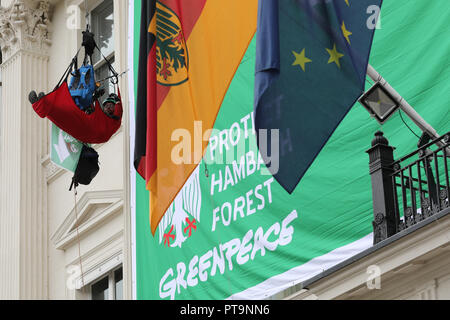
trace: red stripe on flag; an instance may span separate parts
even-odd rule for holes
[[[146,182],[148,182],[155,171],[157,166],[157,110],[159,106],[157,105],[156,92],[156,41],[148,55],[147,68],[147,128],[145,166],[145,174]]]
[[[200,16],[206,2],[206,0],[201,0],[191,1],[188,6],[182,4],[183,0],[164,0],[160,2],[174,11],[180,20],[184,36],[186,41],[187,41],[197,21]],[[167,95],[171,88],[167,86],[158,85],[157,100],[156,102],[158,107],[157,106],[158,111],[167,96]]]
[[[138,172],[144,177],[147,183],[155,172],[157,168],[157,111],[161,107],[169,92],[172,87],[167,86],[163,86],[156,83],[156,42],[148,56],[147,67],[148,76],[147,85],[147,134],[146,157],[142,158],[140,163]],[[200,0],[193,2],[188,6],[181,4],[181,0],[166,0],[160,2],[168,7],[176,13],[180,20],[184,36],[186,42],[189,37],[204,7],[206,0]],[[145,170],[143,175],[140,170]]]
[[[171,88],[171,87],[157,84],[156,79],[156,42],[148,56],[147,67],[147,112],[146,153],[145,157],[142,157],[137,171],[145,178],[147,184],[157,168],[157,112],[166,98]],[[189,37],[204,7],[206,0],[202,0],[192,1],[189,6],[183,5],[181,0],[162,0],[161,3],[171,9],[177,15],[180,20],[184,36],[186,42]]]
[[[185,0],[162,0],[161,3],[173,10],[177,15],[181,22],[182,27],[184,35],[186,40],[188,39],[200,15],[203,10],[206,0],[190,0],[188,5],[186,5]]]

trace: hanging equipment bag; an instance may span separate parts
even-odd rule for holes
[[[98,160],[99,156],[95,149],[92,148],[85,145],[84,144],[82,150],[77,167],[75,171],[69,191],[71,191],[73,186],[78,187],[79,184],[85,185],[89,185],[99,171],[99,164]]]

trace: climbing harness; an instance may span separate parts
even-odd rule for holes
[[[72,78],[69,85],[69,90],[71,95],[74,100],[75,104],[83,111],[85,111],[92,105],[96,88],[94,73],[94,69],[92,65],[83,65],[72,74]]]

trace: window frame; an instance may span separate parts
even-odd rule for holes
[[[89,285],[89,294],[90,300],[93,300],[93,296],[92,292],[93,286],[102,281],[106,278],[108,279],[108,297],[107,301],[113,301],[117,300],[116,283],[115,275],[116,271],[122,270],[122,299],[120,300],[123,300],[123,265],[121,265],[111,270],[100,277]]]
[[[114,0],[103,0],[98,2],[95,6],[90,9],[89,22],[91,32],[93,32],[95,36],[99,36],[97,34],[101,29],[99,24],[95,17],[95,10],[100,8],[102,10],[105,10],[109,7],[106,5],[106,1],[110,1],[110,4],[112,8],[113,22],[113,26],[111,35],[113,42],[112,51],[105,56],[109,59],[115,55],[115,49],[114,26]],[[94,62],[93,63],[94,68],[102,66],[102,63],[105,63],[102,54],[99,54],[98,61]],[[98,39],[95,39],[96,43]],[[98,43],[99,47],[100,49],[100,45]],[[105,8],[101,8],[102,6]]]
[[[94,16],[95,14],[95,10],[99,8],[102,11],[107,9],[109,5],[106,4],[106,1],[110,1],[110,4],[112,8],[113,20],[113,24],[114,27],[114,2],[113,0],[104,0],[97,2],[95,6],[90,9],[89,25],[91,26],[91,31],[95,33],[100,31],[101,29],[98,22]],[[104,67],[108,64],[103,57],[103,52],[99,54],[99,58],[97,62],[92,61],[93,63],[94,72],[97,74],[99,71],[99,69]],[[114,67],[115,61],[115,49],[114,28],[113,27],[112,32],[112,37],[113,41],[112,52],[111,52],[105,56],[108,61],[114,60],[112,64]],[[108,94],[113,93],[110,89],[111,89],[111,84],[109,80],[108,82],[102,83],[102,87],[107,91],[103,97],[104,99]],[[103,79],[96,79],[96,81]],[[96,24],[94,27],[94,23]]]
[[[85,287],[88,294],[90,300],[94,299],[93,298],[93,286],[102,281],[106,278],[108,279],[108,295],[107,300],[117,300],[116,284],[115,273],[121,269],[122,281],[122,300],[124,297],[123,268],[123,264],[120,264],[106,273],[100,276],[95,280]],[[91,32],[99,32],[102,30],[98,22],[95,17],[95,10],[99,8],[102,10],[106,10],[110,6],[105,4],[107,0],[100,1],[96,1],[93,7],[90,8],[89,24],[90,26]],[[103,57],[102,53],[99,53],[98,61],[93,61],[93,67],[96,74],[100,68],[107,67],[107,63]],[[111,35],[113,42],[112,51],[105,56],[108,61],[114,60],[113,65],[115,64],[115,46],[116,44],[114,36],[114,26]],[[113,27],[114,25],[114,1],[111,1],[110,5],[112,6],[113,22]],[[109,82],[106,86],[106,81],[105,84],[102,84],[105,88],[109,86]],[[104,9],[99,7],[104,6]],[[102,79],[96,79],[97,81]],[[96,24],[94,27],[94,23]]]

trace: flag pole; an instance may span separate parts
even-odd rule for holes
[[[440,137],[436,130],[424,120],[404,98],[372,67],[369,63],[367,71],[367,75],[375,82],[379,82],[392,96],[399,105],[400,107],[408,116],[422,131],[426,133],[434,140]],[[436,143],[440,146],[444,146],[444,142],[440,141]]]

